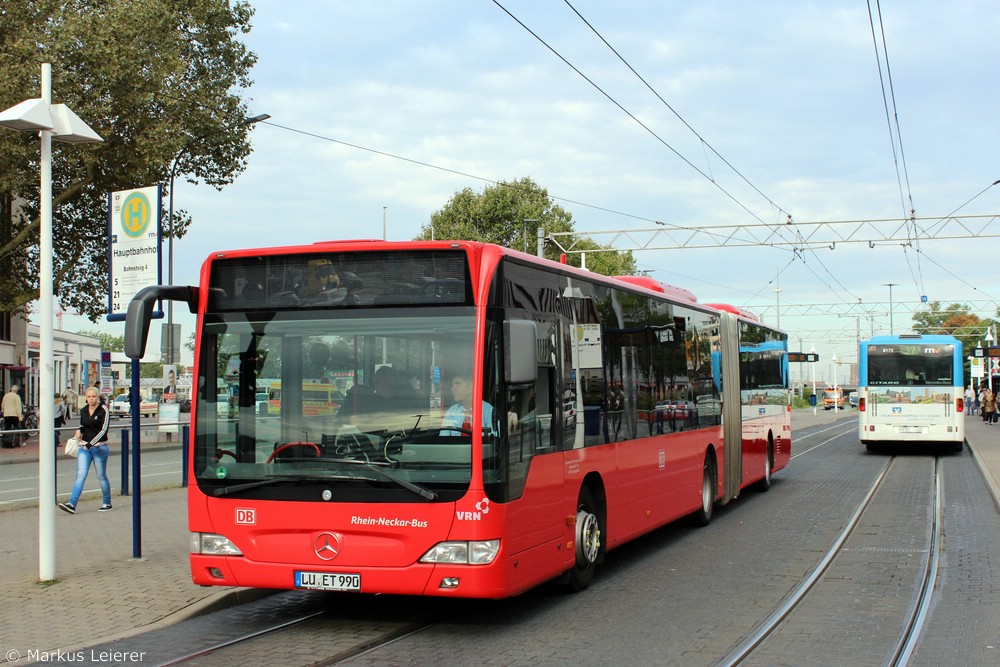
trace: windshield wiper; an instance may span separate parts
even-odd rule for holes
[[[283,482],[293,482],[318,481],[316,477],[298,476],[285,476],[281,477],[275,477],[218,488],[213,491],[213,494],[218,497],[251,489]]]
[[[383,469],[383,467],[390,464],[378,464],[366,461],[354,459],[321,457],[320,458],[304,459],[305,461],[334,462],[360,466],[372,470],[395,483],[401,487],[427,500],[436,500],[438,497],[438,493],[390,473]]]
[[[396,476],[371,463],[359,462],[365,467],[375,471],[405,489],[410,491],[427,500],[435,500],[439,497],[437,493],[419,485]]]

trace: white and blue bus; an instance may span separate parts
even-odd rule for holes
[[[869,451],[875,451],[882,443],[934,443],[947,445],[960,452],[964,443],[964,383],[962,343],[952,336],[904,334],[894,336],[878,336],[861,342],[859,349],[859,438]]]

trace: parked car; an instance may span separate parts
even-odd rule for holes
[[[577,424],[576,405],[573,401],[564,402],[564,418],[565,428],[570,431],[575,430]]]
[[[130,404],[128,394],[119,394],[113,398],[109,405],[109,410],[112,417],[119,417],[128,416],[130,413]]]
[[[110,403],[110,413],[112,417],[128,417],[131,413],[131,407],[130,400],[127,394],[118,394]],[[139,415],[145,417],[155,416],[158,412],[158,403],[154,400],[142,398],[139,404]]]

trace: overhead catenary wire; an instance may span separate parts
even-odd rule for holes
[[[919,250],[919,229],[915,221],[915,209],[907,169],[892,78],[884,26],[879,2],[876,0],[879,29],[877,34],[870,0],[867,4],[870,25],[882,94],[883,105],[885,112],[903,215],[904,219],[912,220],[907,225],[910,243]],[[913,276],[913,267],[909,269],[919,291],[924,292],[918,254],[917,259],[916,276]],[[883,78],[882,57],[885,62],[885,75]],[[881,38],[881,57],[880,55],[879,34]],[[909,207],[905,204],[908,198]],[[906,193],[904,194],[904,180]]]
[[[792,215],[764,193],[739,170],[724,157],[670,104],[660,94],[604,37],[568,0],[563,1],[580,19],[644,85],[657,99],[673,113],[675,117],[697,137],[703,148],[707,148],[717,157],[733,172],[770,204],[776,210],[790,217]],[[714,182],[714,178],[709,178]]]
[[[267,125],[291,132],[354,149],[428,168],[498,186],[516,188],[516,184],[509,183],[496,179],[477,175],[377,149],[372,148],[311,132],[287,126],[271,121],[259,121],[259,125]],[[675,228],[681,228],[675,224],[662,222],[658,220],[560,196],[549,193],[549,197],[554,200],[637,220]],[[792,248],[776,247],[776,249],[787,252],[792,252]],[[748,238],[739,240],[749,242]],[[581,236],[587,232],[579,232]],[[710,237],[717,235],[709,233]]]
[[[785,225],[769,225],[727,190],[712,175],[707,174],[695,165],[638,118],[543,39],[497,0],[493,3],[554,55],[570,68],[625,114],[701,176],[708,180],[728,197],[761,223],[772,228],[777,236],[784,239]],[[698,133],[637,71],[568,0],[563,0],[567,5],[587,26],[643,84],[648,89],[697,137],[703,148],[707,147],[725,164],[774,208],[786,215],[789,223],[792,215],[766,195],[727,160]],[[833,275],[817,256],[817,260],[828,274]],[[795,254],[789,264],[793,263],[797,256],[805,261],[794,249]],[[772,283],[768,282],[758,291],[757,295]],[[832,292],[837,293],[826,281],[822,281]],[[796,236],[801,238],[796,229]]]
[[[784,239],[785,225],[769,225],[718,183],[712,174],[707,174],[696,166],[599,86],[498,1],[493,0],[496,5],[540,43],[635,122],[670,150],[700,175],[707,179],[761,223],[772,228],[777,236]],[[563,1],[574,13],[656,98],[674,114],[699,141],[703,148],[710,150],[730,169],[770,204],[772,208],[785,214],[789,224],[792,218],[791,214],[764,193],[724,157],[675,109],[648,82],[595,27],[567,0]],[[795,255],[832,292],[840,298],[845,291],[849,292],[815,253],[810,250],[812,257],[822,268],[840,287],[840,292],[815,272],[806,259],[796,248]],[[795,237],[801,241],[801,233],[793,226]],[[758,295],[772,283],[768,282],[758,291]]]
[[[755,213],[745,204],[681,153],[650,127],[642,121],[590,78],[497,0],[493,0],[494,4],[561,61],[589,84],[604,97],[661,144],[673,153],[693,170],[711,183],[722,193],[751,216],[762,224],[772,226]],[[780,228],[775,225],[776,233],[781,236]]]

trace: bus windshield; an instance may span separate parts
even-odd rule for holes
[[[364,502],[453,500],[467,490],[472,468],[471,427],[449,418],[449,407],[461,399],[450,391],[454,377],[471,383],[474,309],[463,306],[445,306],[433,309],[401,307],[342,311],[300,309],[257,316],[252,313],[221,313],[206,315],[201,340],[200,374],[209,388],[223,382],[228,387],[229,405],[216,400],[215,392],[201,392],[196,408],[195,469],[199,486],[209,495],[318,500],[323,493],[339,500]],[[496,431],[484,425],[484,439],[489,440]],[[263,407],[257,397],[267,390],[269,399]]]
[[[867,380],[868,386],[898,386],[911,385],[952,386],[955,382],[953,371],[954,345],[937,345],[898,343],[896,344],[873,344],[868,347]]]

